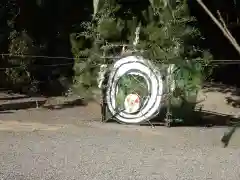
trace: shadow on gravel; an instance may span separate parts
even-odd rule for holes
[[[0,105],[0,113],[6,113],[6,111],[17,110],[21,110],[33,108],[39,107],[43,105],[46,101],[47,100],[41,100],[35,101],[31,100],[33,101],[18,102],[14,102],[3,104]]]
[[[226,100],[227,104],[231,105],[236,108],[240,108],[240,97],[235,98],[231,97],[226,97]]]
[[[233,116],[222,114],[217,113],[213,112],[205,111],[203,112],[194,112],[194,114],[180,121],[176,120],[177,121],[173,121],[172,126],[176,127],[180,126],[195,127],[212,127],[231,126],[239,121],[240,123],[240,119],[232,117]],[[140,125],[146,126],[144,125],[149,126],[153,125],[156,126],[160,126],[164,125],[163,119],[162,118],[160,119],[157,117],[149,123],[150,122],[146,122]]]
[[[235,122],[239,121],[239,119],[234,117],[230,115],[224,114],[208,111],[195,111],[194,114],[193,118],[191,122],[187,121],[187,122],[185,125],[183,122],[183,125],[188,126],[203,126],[207,127],[220,126],[230,126]]]
[[[23,99],[30,98],[30,96],[21,96],[13,97],[15,96],[11,97],[2,97],[1,96],[0,101],[5,101],[18,100]]]
[[[8,111],[0,111],[0,114],[12,114],[14,112]]]
[[[208,92],[216,92],[229,93],[233,95],[240,95],[240,89],[239,89],[235,87],[231,87],[227,85],[223,84],[211,83],[207,83],[209,84],[205,84],[204,87],[205,91]]]
[[[87,106],[88,104],[87,102],[82,99],[76,99],[74,100],[65,102],[61,104],[52,105],[48,105],[42,106],[43,108],[53,110],[60,110],[68,108],[72,108],[78,106]]]
[[[15,110],[23,110],[33,108],[37,108],[37,107],[46,109],[55,110],[59,110],[67,108],[72,108],[78,106],[87,106],[87,104],[84,100],[80,99],[76,99],[76,100],[69,101],[59,104],[54,105],[50,104],[51,105],[45,105],[45,104],[47,100],[34,100],[22,102],[13,102],[2,104],[0,106],[0,114],[11,113],[13,113],[8,111]]]
[[[225,98],[227,104],[232,106],[236,108],[240,108],[240,89],[235,87],[230,87],[226,85],[222,84],[210,83],[212,84],[207,84],[204,86],[206,90],[206,92],[217,92],[226,93],[224,94],[228,93],[230,96]]]
[[[230,115],[223,114],[207,111],[195,111],[195,112],[186,119],[185,119],[181,122],[176,122],[172,124],[172,126],[179,127],[179,126],[190,127],[204,127],[208,128],[215,127],[213,128],[221,127],[226,126],[224,127],[229,127],[229,130],[223,134],[223,136],[218,138],[221,138],[221,142],[223,143],[224,147],[227,147],[230,141],[232,136],[234,133],[236,129],[236,128],[240,126],[240,119],[238,118],[236,118]],[[155,126],[162,125],[163,125],[163,122],[159,123],[159,121],[155,120],[150,123],[144,123],[143,125]]]

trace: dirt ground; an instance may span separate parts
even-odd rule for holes
[[[7,93],[8,92],[0,92],[0,121],[25,121],[47,123],[77,123],[80,121],[99,121],[101,118],[100,107],[99,103],[93,102],[86,104],[81,101],[78,97],[55,97],[51,98],[37,97],[28,97],[23,95]],[[198,107],[202,106],[202,110],[207,113],[208,116],[214,117],[216,123],[218,121],[221,126],[222,125],[231,119],[240,117],[240,96],[238,96],[238,90],[232,87],[231,88],[221,85],[212,84],[207,86],[199,94],[198,100],[199,102]]]
[[[223,148],[220,139],[227,129],[226,127],[215,127],[211,128],[199,127],[175,127],[169,128],[158,126],[151,128],[147,126],[130,126],[111,123],[103,124],[98,122],[100,118],[100,106],[96,103],[85,104],[76,97],[36,98],[2,92],[0,96],[0,179],[14,180],[29,179],[39,180],[58,179],[96,179],[100,180],[115,179],[150,179],[177,179],[188,180],[217,179],[239,180],[240,174],[240,148],[239,138],[240,130],[236,131],[227,148]],[[198,101],[202,101],[202,108],[209,116],[214,118],[217,125],[224,125],[228,119],[238,118],[239,113],[237,89],[211,85],[204,88],[199,95]]]

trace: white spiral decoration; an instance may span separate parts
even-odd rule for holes
[[[115,62],[109,76],[106,92],[106,102],[109,110],[114,117],[120,122],[134,124],[143,122],[151,119],[157,115],[161,107],[163,92],[164,91],[162,75],[161,75],[160,71],[153,67],[150,61],[146,60],[141,57],[132,56],[128,56],[119,60]],[[122,75],[133,74],[140,76],[144,78],[148,87],[149,94],[148,97],[145,97],[145,101],[141,104],[140,110],[134,113],[130,113],[125,110],[119,112],[116,106],[116,93],[118,86],[118,82]]]

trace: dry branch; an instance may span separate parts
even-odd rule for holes
[[[217,19],[206,6],[202,1],[203,0],[196,0],[198,3],[210,17],[215,24],[217,25],[224,35],[229,41],[237,51],[239,54],[240,56],[240,47],[236,40],[232,35],[228,29],[226,25],[226,24],[221,16],[222,15],[218,12],[219,17],[222,23],[222,25]]]

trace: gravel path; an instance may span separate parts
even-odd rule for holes
[[[154,129],[147,127],[127,126],[112,124],[103,124],[96,122],[90,123],[82,123],[77,125],[55,125],[55,128],[51,128],[47,125],[33,124],[34,128],[29,124],[23,124],[19,123],[12,128],[4,128],[8,126],[3,123],[0,126],[0,179],[7,180],[70,180],[74,179],[79,180],[119,180],[124,179],[155,180],[198,180],[210,179],[219,180],[223,179],[230,180],[240,180],[240,152],[238,140],[234,139],[231,143],[229,148],[222,148],[219,140],[225,129],[221,128],[206,129],[204,128],[182,128],[184,127],[172,128],[157,127]]]
[[[236,131],[227,149],[223,148],[220,139],[227,128],[221,128],[179,127],[173,128],[157,127],[153,129],[149,127],[127,126],[116,124],[102,124],[98,122],[100,115],[100,107],[93,104],[88,106],[71,108],[60,110],[32,109],[20,110],[16,111],[12,110],[0,112],[0,180],[103,180],[129,180],[134,179],[145,180],[203,180],[207,179],[222,180],[240,180],[240,140],[239,142],[240,131]],[[206,100],[204,103],[204,109],[238,116],[239,108],[234,108],[223,103],[227,94],[223,94],[208,92]],[[4,101],[0,103],[10,103]]]

